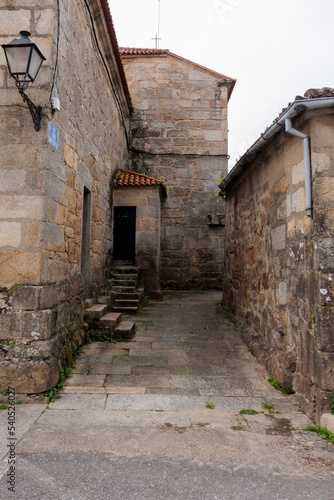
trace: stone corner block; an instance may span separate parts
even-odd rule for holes
[[[58,361],[54,358],[49,361],[38,362],[32,361],[23,362],[19,364],[15,364],[4,362],[0,364],[0,388],[4,388],[9,386],[14,387],[17,393],[30,394],[43,392],[52,388],[58,383],[59,377],[59,368]]]
[[[14,311],[6,313],[0,315],[0,339],[4,340],[9,339],[49,340],[54,333],[55,325],[55,314],[50,310],[45,310],[41,311]]]
[[[326,427],[328,431],[334,434],[334,415],[325,413],[327,414],[323,414],[320,419],[320,423],[321,427]]]
[[[40,307],[40,299],[42,290],[42,286],[23,286],[15,289],[13,293],[11,304],[14,310],[38,310]]]

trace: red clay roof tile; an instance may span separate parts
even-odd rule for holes
[[[140,48],[120,47],[119,50],[121,56],[132,55],[163,55],[169,53],[169,50],[165,49]]]
[[[160,186],[163,197],[166,198],[167,194],[166,186],[164,181],[156,179],[152,177],[139,173],[131,171],[125,170],[119,170],[116,174],[113,181],[113,186],[118,187],[155,186]]]

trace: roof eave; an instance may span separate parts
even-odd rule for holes
[[[129,109],[130,115],[134,112],[129,89],[123,65],[121,58],[119,47],[113,23],[109,5],[107,0],[100,0],[109,34],[117,65],[125,94],[126,100]]]
[[[316,98],[304,100],[296,100],[288,106],[288,107],[260,137],[244,154],[238,161],[219,186],[222,191],[226,191],[234,179],[239,176],[250,162],[254,156],[256,154],[267,147],[269,142],[285,127],[285,120],[293,118],[307,110],[312,109],[319,109],[334,106],[334,97],[326,97],[324,98]]]

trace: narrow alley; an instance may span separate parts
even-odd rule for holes
[[[130,318],[136,322],[137,331],[132,341],[114,344],[98,342],[87,345],[78,359],[61,397],[49,405],[21,405],[17,407],[18,423],[23,435],[18,443],[17,487],[15,499],[64,499],[83,500],[97,498],[116,500],[181,500],[185,499],[254,500],[288,500],[293,499],[334,500],[334,445],[326,442],[318,434],[302,430],[312,422],[298,407],[293,398],[274,389],[267,381],[267,374],[243,344],[242,335],[218,308],[220,292],[174,292],[166,295],[162,301],[150,301],[139,315]],[[5,492],[7,457],[1,461],[1,490]],[[4,411],[0,413],[0,425],[5,429]],[[15,498],[8,491],[5,498]],[[31,424],[27,429],[27,417]]]

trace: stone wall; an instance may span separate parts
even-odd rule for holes
[[[133,148],[153,154],[134,154],[132,158],[132,169],[166,181],[168,188],[168,197],[162,208],[161,255],[161,286],[180,288],[196,287],[221,288],[221,265],[224,249],[224,226],[217,224],[207,225],[207,215],[224,213],[224,203],[217,196],[219,178],[225,177],[227,170],[227,104],[233,81],[165,51],[159,51],[154,55],[131,55],[131,50],[120,49],[135,109],[132,124]]]
[[[126,165],[127,158],[124,128],[129,125],[129,109],[101,2],[97,0],[89,0],[88,4],[94,19],[95,38],[88,9],[81,0],[59,1],[59,48],[57,54],[57,1],[18,0],[15,4],[8,0],[0,0],[0,43],[8,43],[24,29],[31,31],[31,40],[37,44],[46,59],[35,83],[28,88],[27,93],[34,102],[43,106],[42,129],[35,133],[31,117],[7,71],[3,50],[0,54],[1,129],[0,164],[0,201],[2,209],[0,216],[0,284],[2,291],[0,306],[0,337],[3,345],[0,358],[0,387],[15,383],[17,391],[35,392],[51,388],[58,381],[59,361],[62,368],[66,362],[65,351],[72,342],[82,342],[84,335],[80,328],[83,311],[83,268],[87,294],[104,280],[106,267],[110,264],[112,242],[111,183],[113,172]],[[82,254],[82,238],[84,192],[88,193],[91,219],[87,221],[88,249]],[[48,142],[49,122],[54,124],[58,131],[58,149],[53,148]],[[60,98],[61,110],[52,115],[50,106],[51,94]],[[102,53],[98,52],[96,40]],[[86,260],[83,267],[83,254]]]
[[[334,149],[332,139],[334,112],[330,110],[308,112],[295,120],[294,127],[310,136],[311,140],[314,210],[314,219],[307,217],[305,196],[303,150],[302,141],[283,132],[261,153],[257,154],[244,171],[229,187],[226,196],[226,239],[223,287],[223,306],[235,313],[235,320],[247,344],[253,351],[255,355],[267,368],[271,376],[285,387],[292,385],[302,404],[319,417],[328,407],[329,392],[334,388],[334,340],[333,279],[334,265],[333,254],[334,208],[333,196],[334,182]]]

